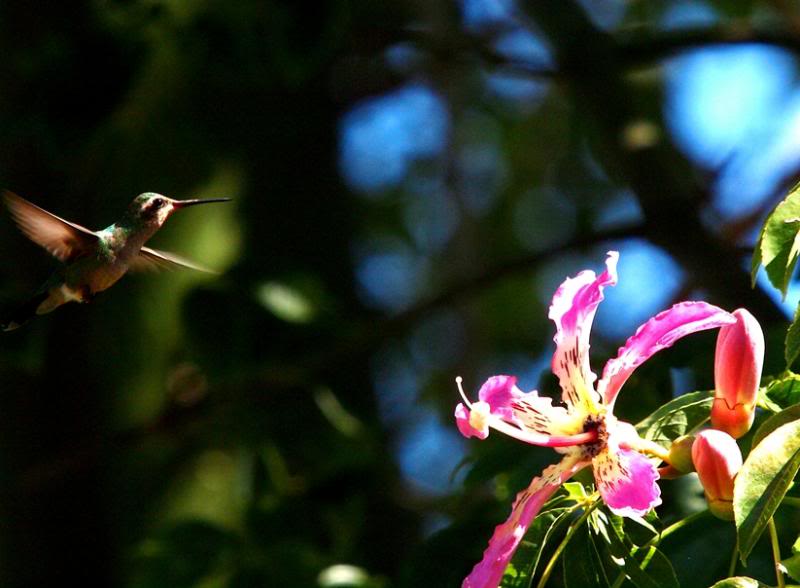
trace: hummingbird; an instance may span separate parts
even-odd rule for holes
[[[93,231],[59,217],[9,191],[3,191],[3,198],[16,224],[23,234],[63,263],[30,299],[18,308],[7,321],[0,325],[5,332],[16,329],[36,315],[45,314],[68,302],[89,303],[96,294],[111,287],[128,271],[185,268],[209,272],[210,270],[177,255],[143,246],[145,242],[157,232],[176,210],[200,204],[231,201],[226,198],[177,200],[152,192],[140,194],[131,202],[121,220],[101,230]]]

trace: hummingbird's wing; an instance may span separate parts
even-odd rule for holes
[[[142,247],[138,255],[133,258],[129,264],[129,271],[154,271],[164,269],[168,269],[187,268],[207,273],[215,274],[217,272],[175,254],[154,249],[147,247]]]
[[[3,199],[19,229],[31,240],[44,248],[55,257],[64,262],[69,261],[91,250],[96,246],[99,236],[86,228],[70,222],[50,213],[13,193],[9,191],[3,191]]]

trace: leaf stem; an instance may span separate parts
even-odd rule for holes
[[[594,502],[589,504],[582,515],[571,525],[562,541],[556,549],[548,562],[538,583],[536,588],[545,588],[551,574],[561,554],[564,550],[573,536],[588,518],[593,511],[600,505],[599,494],[595,493],[588,498]]]
[[[738,559],[739,545],[739,541],[738,534],[737,532],[735,542],[728,571],[728,576],[729,578],[734,576],[737,564]]]
[[[676,522],[669,526],[642,547],[648,547],[651,545],[657,545],[666,537],[701,518],[709,514],[709,509],[704,509],[704,510],[694,513]]]
[[[623,572],[619,574],[610,588],[619,588],[622,584],[626,578],[626,574]]]
[[[660,459],[665,463],[670,464],[669,457],[669,450],[655,442],[647,439],[637,439],[634,444],[632,442],[630,447],[642,453],[656,457]]]
[[[777,588],[785,588],[785,584],[783,574],[781,568],[781,558],[776,527],[774,521],[774,517],[770,517],[768,524],[768,526],[773,556],[773,560],[776,574]]]
[[[785,496],[782,500],[781,503],[783,505],[798,507],[800,507],[800,498],[796,497]]]

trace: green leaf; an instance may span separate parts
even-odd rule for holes
[[[775,413],[782,411],[782,406],[772,400],[767,394],[767,386],[763,386],[759,388],[756,401],[756,406],[770,412]]]
[[[751,444],[755,448],[762,440],[772,432],[781,426],[790,422],[800,419],[800,402],[783,410],[771,416],[761,424],[754,434]]]
[[[800,303],[795,312],[793,320],[787,332],[785,340],[785,359],[787,368],[790,368],[796,360],[800,352]]]
[[[746,559],[786,493],[800,465],[800,421],[794,421],[779,427],[768,435],[750,452],[735,481],[733,506],[739,543],[739,551],[742,562],[746,564]]]
[[[784,568],[786,573],[796,582],[800,582],[800,535],[796,540],[791,549],[792,552],[792,556],[781,560],[781,564]]]
[[[785,298],[788,284],[797,261],[800,250],[800,239],[797,232],[800,227],[800,193],[796,184],[785,199],[777,205],[768,217],[763,227],[754,251],[751,272],[751,278],[754,286],[760,264],[765,267],[769,279],[775,288],[780,290]]]
[[[800,538],[799,536],[791,548],[793,555],[790,557],[782,560],[781,563],[793,580],[800,581]]]
[[[638,588],[679,588],[678,579],[668,558],[653,546],[642,548],[631,543],[629,534],[623,526],[627,523],[622,517],[611,515],[609,524],[605,523],[603,513],[598,513],[596,520],[600,535],[607,541],[610,554],[616,563],[622,568],[621,572]]]
[[[636,556],[640,561],[640,567],[645,574],[651,579],[655,579],[660,587],[665,588],[679,588],[679,584],[677,576],[671,563],[664,553],[659,550],[654,546],[650,546],[644,550],[637,551]]]
[[[567,499],[579,503],[584,503],[588,497],[586,490],[583,484],[576,482],[565,482],[560,489],[566,491]]]
[[[800,375],[788,371],[783,373],[779,379],[774,380],[767,385],[766,390],[766,395],[769,400],[783,408],[800,403]]]
[[[781,564],[783,565],[787,572],[794,581],[800,581],[800,554],[795,554],[790,557],[782,560],[781,559]]]
[[[769,588],[767,585],[748,577],[732,577],[720,581],[714,584],[711,588]]]
[[[552,534],[570,519],[571,514],[575,512],[575,508],[557,508],[546,511],[540,512],[534,520],[515,554],[512,562],[505,571],[503,580],[501,584],[504,588],[515,588],[529,585],[529,579],[534,577],[544,549]]]
[[[626,517],[625,524],[625,536],[637,545],[643,545],[655,537],[659,534],[658,530],[649,522],[643,518],[638,516]]]
[[[650,415],[636,425],[637,430],[643,438],[652,440],[665,446],[669,446],[674,439],[695,429],[708,419],[713,399],[712,392],[699,391],[686,394],[672,400],[661,406]]]
[[[607,588],[610,584],[605,572],[594,538],[591,533],[588,525],[584,525],[581,529],[574,534],[572,539],[566,547],[562,558],[563,566],[564,585],[568,588]]]

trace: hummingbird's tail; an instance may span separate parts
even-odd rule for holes
[[[48,298],[49,292],[45,291],[36,294],[14,311],[9,319],[3,322],[1,327],[3,331],[11,331],[21,326],[27,322],[37,314],[37,310],[42,302]]]

